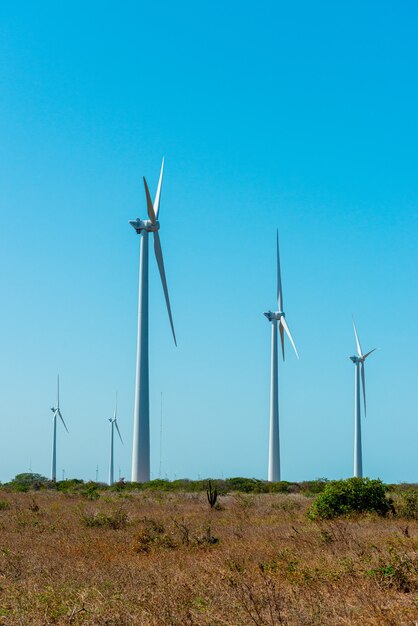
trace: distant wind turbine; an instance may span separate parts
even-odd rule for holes
[[[365,379],[364,364],[367,357],[376,350],[376,348],[363,355],[355,324],[353,319],[353,327],[355,336],[357,351],[357,356],[353,356],[349,357],[355,366],[355,394],[354,417],[354,477],[363,477],[362,456],[361,427],[361,412],[360,389],[362,385],[364,406],[364,413],[366,417],[366,400]]]
[[[129,222],[140,236],[139,294],[138,299],[138,326],[136,372],[134,418],[132,466],[131,480],[135,482],[146,482],[150,480],[150,437],[149,414],[149,362],[148,339],[148,247],[149,233],[153,232],[154,242],[154,251],[161,279],[172,332],[175,344],[177,346],[172,316],[162,252],[159,234],[160,225],[158,219],[164,164],[163,158],[154,204],[152,203],[147,183],[144,176],[144,184],[147,203],[147,209],[149,220],[142,220],[138,218]]]
[[[285,318],[285,314],[283,308],[283,300],[281,278],[279,248],[278,230],[276,236],[277,262],[277,294],[278,310],[274,312],[270,311],[263,313],[272,324],[271,363],[271,381],[270,404],[270,418],[269,451],[268,480],[274,482],[281,481],[280,466],[279,416],[278,401],[278,355],[277,326],[279,326],[283,362],[285,357],[284,352],[284,333],[286,332],[297,357],[299,357],[296,347]]]
[[[57,436],[56,432],[57,428],[57,416],[60,418],[65,429],[68,434],[68,430],[63,418],[60,408],[59,391],[59,374],[57,380],[57,407],[51,407],[51,411],[53,412],[53,434],[52,451],[51,474],[51,480],[56,482],[56,442]]]
[[[119,429],[117,422],[117,393],[116,396],[116,400],[115,405],[114,414],[113,418],[108,418],[111,425],[110,448],[110,452],[109,475],[109,485],[112,485],[114,481],[114,428],[116,427],[121,443],[123,444],[123,442]]]

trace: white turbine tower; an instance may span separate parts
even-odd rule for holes
[[[120,440],[123,446],[123,441],[121,436],[117,422],[117,394],[116,397],[114,414],[113,418],[108,418],[111,425],[110,446],[110,452],[109,475],[109,485],[112,485],[114,482],[114,428],[116,427]]]
[[[277,292],[278,310],[274,312],[270,311],[263,313],[272,324],[271,363],[271,381],[270,406],[269,458],[268,473],[268,481],[275,482],[280,481],[280,452],[279,429],[278,388],[278,355],[277,326],[279,326],[283,361],[284,359],[284,332],[286,332],[296,354],[297,358],[299,358],[297,350],[285,318],[285,314],[283,310],[283,300],[281,280],[279,248],[278,230],[276,234],[277,258]]]
[[[135,393],[132,467],[131,480],[135,482],[146,482],[150,480],[150,444],[149,421],[149,369],[148,336],[148,251],[149,232],[153,232],[154,244],[154,250],[163,288],[171,327],[175,344],[177,346],[170,304],[159,233],[160,224],[158,220],[164,164],[163,158],[154,204],[152,203],[147,183],[144,176],[144,182],[149,220],[136,219],[129,222],[140,236],[139,290],[138,303],[138,331]]]
[[[60,418],[68,434],[68,430],[61,413],[59,399],[59,376],[58,374],[57,383],[57,407],[51,407],[51,411],[53,412],[53,435],[52,450],[51,473],[51,480],[56,482],[56,443],[57,435],[56,437],[57,423],[57,416]]]
[[[354,477],[363,477],[362,456],[361,429],[361,412],[360,389],[361,385],[363,390],[364,412],[366,417],[366,399],[364,366],[365,360],[370,354],[376,350],[376,348],[363,355],[355,324],[353,319],[353,325],[356,342],[357,352],[357,356],[353,356],[349,357],[355,365],[355,393],[354,416]]]

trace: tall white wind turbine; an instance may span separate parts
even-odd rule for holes
[[[117,422],[117,393],[116,395],[115,408],[113,418],[108,418],[111,425],[110,444],[110,451],[109,474],[109,485],[112,485],[114,482],[114,427],[117,430],[120,440],[123,446],[123,442],[119,428]]]
[[[148,341],[148,252],[149,232],[153,234],[155,255],[161,279],[172,332],[175,344],[177,346],[171,310],[163,258],[159,234],[160,224],[158,220],[164,164],[163,158],[154,204],[152,202],[145,177],[143,178],[147,203],[148,220],[142,220],[138,218],[129,222],[140,236],[139,290],[138,303],[138,330],[135,393],[133,441],[132,467],[131,480],[135,482],[146,482],[150,480],[150,449],[149,414],[149,364]]]
[[[362,454],[361,429],[361,412],[360,389],[361,385],[363,390],[364,412],[366,417],[366,402],[365,379],[364,364],[367,357],[376,350],[376,348],[363,355],[355,324],[353,319],[353,327],[355,336],[357,351],[357,355],[349,357],[355,366],[355,381],[354,426],[354,477],[363,477]]]
[[[269,458],[268,473],[268,481],[276,482],[281,480],[280,473],[280,452],[279,429],[278,388],[278,351],[277,326],[279,328],[283,361],[285,357],[284,352],[284,333],[286,332],[298,359],[298,353],[287,323],[285,319],[285,314],[283,308],[283,300],[281,278],[279,248],[278,230],[276,236],[277,260],[277,294],[278,310],[274,312],[270,311],[263,313],[272,324],[271,361],[271,381],[270,406]]]
[[[57,428],[57,417],[60,418],[65,429],[68,434],[68,430],[63,418],[60,408],[59,389],[59,374],[57,380],[57,407],[51,407],[51,411],[53,412],[53,433],[52,450],[51,473],[51,481],[56,481],[56,450]]]

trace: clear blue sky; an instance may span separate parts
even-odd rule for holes
[[[279,368],[282,476],[288,480],[351,476],[353,449],[353,366],[348,358],[355,348],[350,316],[354,314],[364,350],[381,347],[367,362],[368,415],[363,421],[364,473],[390,481],[418,481],[417,440],[417,245],[418,167],[417,4],[412,1],[231,2],[49,1],[4,0],[0,6],[0,346],[0,481],[28,469],[49,475],[52,416],[57,371],[61,377],[61,404],[71,435],[59,428],[57,472],[84,478],[107,478],[109,425],[116,389],[120,396],[120,426],[126,446],[116,446],[116,464],[123,476],[130,477],[136,339],[138,239],[127,220],[145,216],[144,174],[154,194],[162,155],[167,159],[161,209],[161,234],[178,343],[174,348],[155,261],[150,259],[150,312],[152,475],[159,475],[160,396],[163,392],[162,475],[170,477],[241,476],[267,477],[269,401],[270,327],[262,312],[275,306],[275,228],[280,230],[285,311],[300,354],[299,363],[287,346],[287,360]]]

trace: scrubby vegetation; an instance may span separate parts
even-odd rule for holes
[[[385,495],[388,489],[380,480],[373,480],[366,478],[352,478],[345,480],[333,481],[326,485],[325,489],[315,500],[308,513],[311,519],[322,518],[331,518],[358,513],[364,513],[369,512],[384,515],[394,510],[392,500]]]
[[[405,519],[418,520],[418,489],[412,489],[410,490],[403,491],[395,495],[395,508],[397,516],[405,518]]]
[[[355,485],[349,481],[338,482],[337,494],[349,492],[348,502],[367,501],[367,507],[355,508],[355,514],[347,515],[347,509],[341,517],[307,516],[331,491],[335,496],[335,484],[320,480],[301,484],[281,483],[275,492],[275,485],[244,479],[223,481],[195,481],[155,482],[146,485],[118,484],[110,488],[100,484],[69,481],[54,484],[38,480],[23,493],[14,481],[0,488],[0,624],[10,626],[55,624],[127,626],[138,624],[145,626],[244,626],[307,625],[409,626],[416,621],[418,524],[416,520],[416,487],[391,487],[389,492],[380,482],[366,481]],[[382,494],[390,509],[384,510]]]
[[[109,528],[116,530],[126,528],[128,519],[126,511],[121,508],[105,513],[100,511],[88,512],[83,512],[81,519],[85,526],[92,528]]]
[[[39,474],[35,473],[23,473],[16,475],[14,479],[9,483],[5,487],[18,492],[25,492],[31,489],[38,490],[46,486],[49,482],[47,478]]]
[[[136,491],[147,492],[151,491],[193,493],[207,491],[210,479],[196,480],[181,479],[172,481],[161,479],[157,479],[144,483],[126,482],[123,478],[110,487],[103,483],[98,483],[91,481],[85,482],[79,479],[70,479],[54,482],[38,474],[25,473],[17,475],[12,481],[3,485],[2,488],[9,491],[26,491],[30,489],[41,490],[39,489],[55,490],[67,493],[82,493],[88,497],[94,498],[96,492],[114,491],[118,492],[125,491],[131,492]],[[213,481],[213,486],[219,495],[235,492],[252,493],[302,493],[306,495],[314,495],[323,491],[328,481],[324,479],[294,483],[284,481],[273,483],[252,478],[235,477]]]

